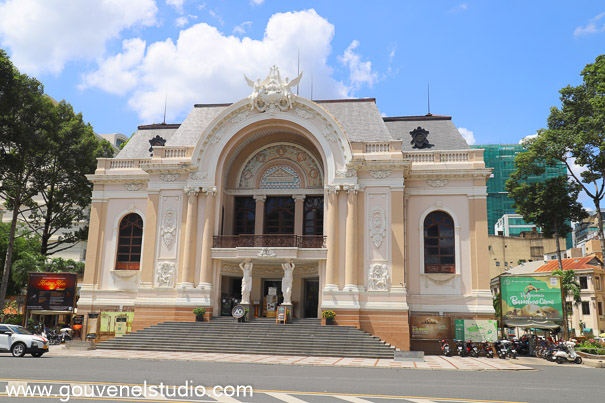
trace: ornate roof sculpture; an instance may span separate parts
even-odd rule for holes
[[[287,77],[285,81],[281,78],[278,67],[274,65],[265,79],[261,83],[260,78],[255,82],[244,75],[246,82],[254,90],[248,98],[252,110],[256,109],[260,112],[271,111],[285,111],[291,108],[296,95],[292,93],[291,88],[299,84],[302,77],[302,71],[296,78],[290,81]]]

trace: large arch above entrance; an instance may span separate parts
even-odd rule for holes
[[[204,185],[217,185],[217,172],[220,172],[221,161],[236,145],[234,140],[243,138],[242,134],[250,126],[278,126],[282,125],[298,128],[297,132],[313,143],[320,154],[323,161],[326,184],[333,183],[337,171],[345,169],[352,158],[352,152],[351,145],[342,127],[324,108],[309,100],[298,97],[292,109],[282,112],[266,112],[262,113],[251,110],[247,98],[232,105],[214,119],[208,127],[202,132],[193,152],[192,162],[202,174]]]

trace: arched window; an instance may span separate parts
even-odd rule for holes
[[[429,214],[424,221],[424,269],[425,273],[456,273],[455,262],[455,240],[454,221],[450,215],[442,211],[436,211]]]
[[[137,213],[131,213],[122,218],[119,227],[118,249],[116,263],[116,270],[138,270],[140,266],[141,250],[143,230],[143,220]]]

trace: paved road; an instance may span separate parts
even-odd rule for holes
[[[117,399],[94,398],[69,400],[73,402],[108,401],[214,401],[237,402],[320,402],[347,401],[357,403],[373,402],[404,401],[420,403],[461,401],[552,402],[567,402],[572,401],[601,402],[605,393],[605,370],[568,365],[538,365],[535,371],[474,371],[320,367],[174,361],[47,357],[37,359],[29,357],[19,359],[6,355],[0,355],[0,393],[8,383],[12,387],[38,384],[53,385],[53,392],[65,396],[72,390],[76,394],[90,392],[95,396],[107,396],[108,386],[133,385],[183,385],[206,386],[208,394],[215,385],[251,385],[254,391],[254,396],[229,398],[224,396],[198,398],[190,395],[185,399],[173,399],[170,390],[162,396],[153,395],[148,388],[147,398],[135,396],[138,392],[130,389],[131,394]],[[31,401],[59,401],[59,399],[12,398],[0,395],[0,402]]]

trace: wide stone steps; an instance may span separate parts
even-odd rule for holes
[[[393,358],[394,350],[378,338],[353,327],[341,326],[321,326],[319,320],[301,320],[287,325],[277,324],[271,319],[256,319],[249,323],[237,323],[228,318],[220,318],[205,322],[165,322],[110,340],[97,343],[97,349],[114,349],[185,352],[211,352],[245,354],[295,355],[322,356],[336,356],[366,358]]]

